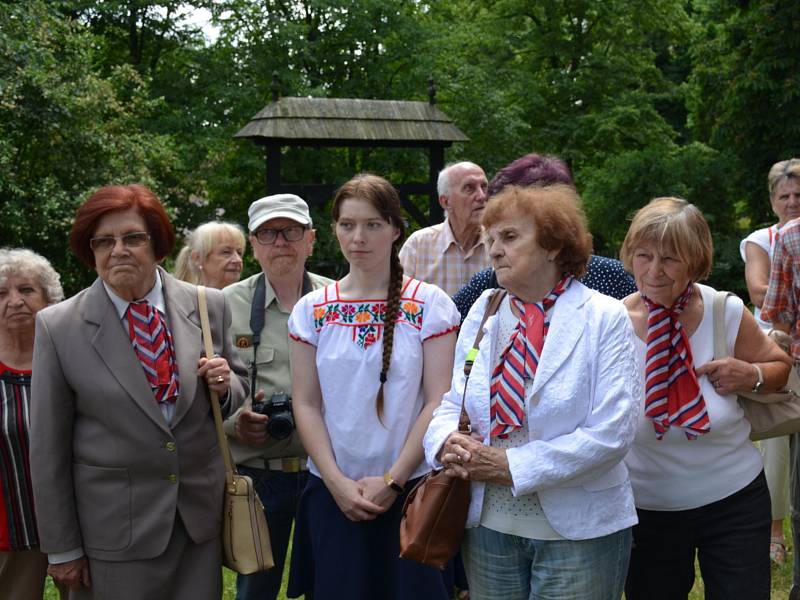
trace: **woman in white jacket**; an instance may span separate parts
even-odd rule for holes
[[[472,496],[463,551],[472,600],[546,598],[620,599],[630,554],[631,528],[637,521],[627,470],[622,460],[632,442],[642,387],[642,370],[636,365],[633,330],[621,302],[588,289],[574,279],[584,272],[592,247],[577,193],[572,186],[556,185],[546,187],[509,187],[489,201],[481,221],[489,237],[491,258],[500,284],[509,292],[496,314],[488,318],[469,381],[465,382],[463,366],[493,290],[484,292],[469,313],[458,339],[452,385],[435,414],[424,440],[426,456],[430,464],[472,482]],[[463,393],[474,433],[470,436],[456,432]]]

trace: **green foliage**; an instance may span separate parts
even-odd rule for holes
[[[4,244],[28,246],[50,258],[61,272],[67,290],[76,291],[92,277],[66,253],[68,233],[74,211],[81,200],[99,185],[115,182],[140,181],[150,185],[168,201],[179,195],[175,172],[180,163],[179,155],[169,135],[144,134],[141,124],[156,114],[162,105],[160,99],[151,97],[147,83],[132,69],[123,65],[117,66],[104,78],[93,71],[94,37],[75,21],[59,17],[46,2],[33,1],[19,4],[5,5],[0,12],[0,54],[8,58],[0,64],[0,194],[3,200],[3,218],[0,222],[0,236]]]
[[[737,203],[744,201],[736,196],[737,192],[730,174],[735,158],[699,143],[693,143],[685,146],[672,145],[665,148],[650,148],[622,153],[611,157],[599,168],[585,171],[583,181],[585,206],[594,236],[595,252],[605,256],[615,256],[622,243],[634,212],[656,197],[675,196],[688,200],[701,210],[709,223],[715,247],[715,263],[710,279],[713,285],[743,294],[746,299],[742,262],[738,253],[738,243],[742,235],[735,217]]]
[[[656,195],[682,195],[702,208],[711,223],[717,251],[714,283],[741,291],[741,265],[736,250],[743,222],[751,229],[770,220],[764,182],[770,163],[797,153],[800,82],[793,63],[799,49],[800,5],[777,1],[681,0],[543,0],[534,4],[525,0],[197,0],[189,3],[178,0],[34,0],[0,5],[0,192],[3,203],[2,244],[31,246],[53,260],[73,293],[93,276],[65,252],[72,215],[78,203],[101,184],[141,181],[153,187],[170,209],[179,233],[215,217],[245,223],[248,204],[265,193],[263,149],[231,136],[271,100],[273,71],[279,74],[282,95],[426,100],[428,76],[436,78],[437,103],[471,139],[450,149],[448,159],[474,159],[490,174],[520,155],[533,151],[557,154],[567,160],[584,195],[598,253],[615,256],[632,212]],[[339,184],[359,170],[372,170],[400,183],[427,179],[427,153],[410,149],[295,148],[283,150],[282,179],[287,182]],[[335,274],[341,260],[325,208],[313,211],[319,239],[311,266]],[[220,36],[212,43],[185,17],[201,6],[211,11]]]
[[[763,0],[744,2],[729,0],[706,0],[697,3],[698,32],[692,51],[694,67],[689,80],[690,94],[688,100],[692,126],[698,139],[719,149],[728,149],[737,157],[738,163],[733,175],[744,196],[746,208],[756,223],[766,222],[771,218],[766,192],[766,174],[773,163],[800,154],[800,75],[797,68],[797,57],[800,52],[800,3],[777,0]]]

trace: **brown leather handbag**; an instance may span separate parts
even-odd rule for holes
[[[470,482],[446,475],[444,469],[432,471],[422,478],[407,496],[402,511],[400,527],[400,557],[442,569],[458,550],[462,541],[470,502]],[[505,290],[498,289],[490,298],[472,348],[468,353],[464,367],[465,379],[458,431],[467,434],[471,431],[470,419],[464,407],[465,394],[471,370],[482,338],[485,321],[496,312],[506,294]]]

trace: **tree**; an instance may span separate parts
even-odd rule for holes
[[[147,85],[133,69],[115,66],[106,78],[92,73],[94,39],[79,23],[60,17],[45,1],[33,0],[25,3],[4,5],[0,11],[0,53],[5,57],[0,67],[0,195],[3,199],[3,218],[0,222],[0,238],[7,244],[30,247],[50,259],[62,275],[66,290],[74,292],[93,277],[66,252],[68,234],[75,208],[96,187],[115,182],[141,181],[153,187],[168,204],[184,193],[174,175],[180,161],[169,135],[142,134],[141,124],[160,109],[161,103],[149,97]]]
[[[713,269],[710,279],[716,287],[737,292],[746,298],[746,289],[738,249],[740,234],[735,208],[719,200],[733,194],[735,185],[729,174],[736,158],[696,142],[682,146],[672,144],[666,147],[652,147],[609,156],[602,166],[584,173],[585,186],[583,196],[594,235],[595,252],[604,256],[616,256],[624,238],[634,212],[656,197],[677,196],[694,204],[703,212],[711,230],[715,248]]]
[[[693,69],[690,79],[689,103],[692,127],[697,139],[723,151],[730,151],[738,160],[730,175],[738,188],[733,196],[723,199],[728,206],[738,204],[743,210],[741,216],[751,216],[752,227],[770,222],[772,218],[767,200],[766,177],[770,166],[777,161],[800,155],[800,75],[797,68],[797,57],[800,53],[800,3],[775,0],[753,0],[746,2],[730,0],[706,0],[696,2],[698,32],[693,48]]]

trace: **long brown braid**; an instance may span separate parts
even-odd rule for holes
[[[362,173],[354,177],[339,188],[334,198],[332,209],[333,222],[338,222],[341,205],[346,199],[360,199],[368,201],[381,215],[386,221],[399,229],[401,235],[393,242],[390,260],[390,275],[387,293],[386,310],[384,316],[382,359],[381,371],[379,376],[380,384],[376,398],[376,411],[379,419],[383,424],[384,400],[384,388],[391,362],[394,330],[400,308],[400,302],[403,283],[403,270],[398,254],[404,238],[405,228],[399,195],[395,189],[387,180],[369,173]]]
[[[384,323],[382,357],[382,366],[380,376],[380,385],[376,400],[376,409],[379,420],[383,423],[383,414],[384,398],[383,389],[391,361],[393,346],[393,338],[395,326],[400,308],[400,303],[403,280],[403,269],[399,259],[397,244],[392,245],[390,268],[390,278],[387,295],[386,310],[384,317]]]

